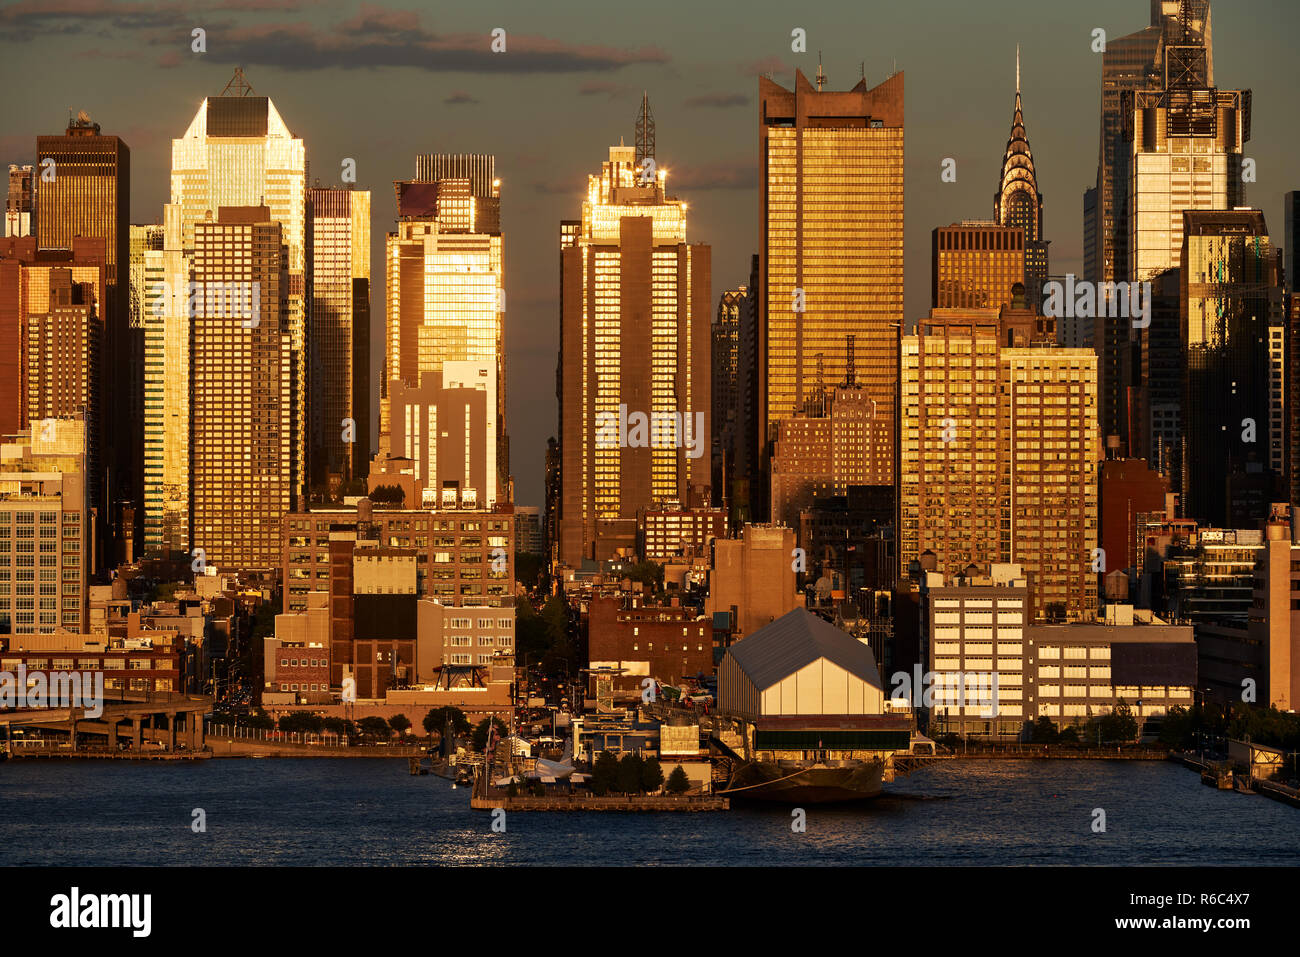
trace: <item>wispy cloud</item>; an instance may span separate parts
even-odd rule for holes
[[[779,75],[793,72],[792,68],[788,66],[781,58],[773,55],[741,64],[738,71],[743,75],[753,77],[768,73]]]
[[[612,72],[634,64],[666,64],[670,58],[659,47],[625,48],[595,44],[571,43],[545,36],[507,33],[505,52],[494,52],[492,33],[436,33],[425,27],[419,13],[363,3],[356,14],[325,26],[299,18],[267,23],[197,22],[193,5],[139,0],[20,0],[0,9],[0,34],[7,40],[29,40],[40,35],[63,34],[109,35],[114,31],[136,34],[142,43],[155,48],[177,45],[177,27],[202,25],[211,38],[219,32],[221,43],[209,42],[205,58],[220,63],[271,65],[288,70],[363,69],[405,67],[436,73],[465,72],[506,74]],[[309,0],[225,0],[209,10],[248,13],[282,13],[299,11],[310,4]]]
[[[684,102],[687,107],[723,108],[743,106],[749,102],[749,96],[739,93],[713,93],[689,98]]]
[[[670,194],[682,190],[704,191],[724,189],[752,189],[758,187],[759,175],[757,164],[749,159],[690,165],[670,165],[668,187]]]

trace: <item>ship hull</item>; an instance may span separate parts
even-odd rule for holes
[[[828,766],[821,764],[810,764],[802,769],[768,762],[755,762],[743,765],[736,770],[725,794],[734,799],[796,804],[838,803],[868,800],[878,796],[882,790],[883,766],[882,762],[862,762],[847,766]]]

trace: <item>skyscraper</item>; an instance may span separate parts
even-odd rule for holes
[[[312,290],[309,359],[310,462],[313,482],[322,482],[330,472],[355,479],[368,473],[370,450],[369,356],[370,324],[370,191],[314,187],[308,190],[308,228],[310,236]],[[345,423],[352,419],[351,442],[345,439]]]
[[[5,237],[21,237],[31,235],[35,193],[33,170],[31,165],[17,165],[11,164],[9,168],[8,188],[6,202]]]
[[[1019,52],[1017,48],[1016,73],[1016,92],[1011,131],[1003,157],[998,188],[994,195],[994,221],[1001,226],[1020,228],[1023,232],[1024,266],[1024,280],[1030,302],[1041,302],[1041,287],[1048,275],[1048,242],[1043,235],[1042,195],[1038,188],[1035,165],[1025,129],[1021,99]]]
[[[91,481],[100,517],[103,548],[110,540],[108,534],[120,514],[120,502],[139,500],[141,448],[138,421],[142,411],[142,338],[130,327],[128,261],[130,198],[130,151],[119,136],[101,134],[100,126],[82,111],[62,134],[37,137],[38,165],[36,171],[38,200],[35,232],[40,250],[71,250],[75,237],[96,238],[104,240],[104,294],[100,311],[104,330],[102,361],[109,373],[101,376],[100,408],[106,413],[101,423],[86,423],[93,433],[88,445],[101,448],[108,454],[103,464],[109,471],[108,482]]]
[[[292,319],[282,307],[290,257],[284,242],[285,230],[267,207],[220,207],[215,221],[195,223],[194,275],[196,284],[191,334],[192,429],[191,433],[192,545],[203,550],[206,562],[226,569],[272,569],[280,562],[281,520],[295,505],[299,490],[292,465],[297,427],[293,380],[289,373],[294,364]]]
[[[1168,239],[1171,225],[1152,225],[1180,214],[1183,207],[1147,210],[1139,227],[1130,206],[1135,181],[1133,156],[1150,145],[1158,153],[1143,161],[1154,172],[1167,178],[1176,169],[1169,156],[1159,156],[1156,116],[1142,126],[1142,135],[1134,137],[1137,103],[1173,106],[1159,116],[1182,122],[1192,113],[1182,91],[1169,100],[1164,95],[1169,88],[1206,90],[1214,84],[1209,0],[1150,0],[1150,25],[1134,34],[1107,40],[1102,56],[1102,84],[1097,182],[1091,202],[1085,200],[1084,238],[1093,245],[1084,252],[1090,270],[1084,278],[1094,283],[1127,281],[1136,275],[1131,247],[1134,229],[1143,229],[1144,239],[1162,244],[1174,254],[1179,247]],[[1123,455],[1142,442],[1133,442],[1129,425],[1135,418],[1128,402],[1134,377],[1132,358],[1133,330],[1129,316],[1108,316],[1109,310],[1098,315],[1091,340],[1099,358],[1099,415],[1103,441],[1115,438]],[[1173,194],[1161,187],[1152,196],[1152,202],[1181,202],[1182,179]],[[1178,262],[1147,255],[1146,278]],[[1203,92],[1192,99],[1204,100]]]
[[[386,239],[386,356],[381,404],[378,464],[395,452],[391,444],[391,396],[395,382],[416,389],[426,374],[440,379],[445,362],[487,362],[495,364],[496,468],[486,488],[475,490],[481,506],[510,500],[508,450],[504,421],[504,306],[503,239],[500,227],[500,180],[495,176],[494,157],[478,154],[434,154],[417,157],[417,179],[396,182],[399,228]]]
[[[172,140],[171,202],[164,210],[163,281],[155,308],[163,313],[154,332],[166,343],[162,369],[152,367],[153,380],[169,382],[162,407],[146,409],[145,441],[165,450],[162,483],[145,491],[145,525],[166,531],[169,541],[195,538],[181,546],[200,545],[198,529],[177,528],[175,491],[178,481],[192,482],[198,454],[191,441],[191,392],[197,397],[197,388],[175,388],[177,379],[194,384],[199,371],[190,359],[192,311],[187,288],[197,267],[193,260],[198,226],[217,221],[221,207],[242,208],[265,207],[270,221],[280,224],[285,268],[283,326],[276,331],[285,350],[279,369],[284,381],[268,402],[285,415],[285,430],[276,436],[290,496],[295,496],[306,488],[306,356],[306,163],[304,142],[290,132],[270,98],[256,95],[239,69],[219,96],[205,98],[182,138]],[[207,268],[215,278],[219,273],[213,260]],[[190,473],[182,476],[182,462],[189,463]]]
[[[915,563],[948,576],[963,574],[968,567],[1013,562],[1026,569],[1032,604],[1040,616],[1090,617],[1098,599],[1092,563],[1098,532],[1096,468],[1101,454],[1096,425],[1096,358],[1091,350],[1057,348],[1051,321],[1025,308],[996,310],[936,309],[900,342],[901,374],[899,421],[898,561],[901,571]]]
[[[1262,212],[1258,210],[1186,211],[1182,251],[1180,324],[1185,355],[1182,394],[1182,483],[1184,516],[1218,527],[1245,527],[1268,518],[1269,483],[1280,483],[1284,470],[1284,446],[1282,362],[1284,325],[1277,262]],[[1248,486],[1261,481],[1267,484],[1253,495],[1254,504],[1232,504],[1249,502]]]
[[[635,548],[637,511],[660,502],[677,501],[689,506],[705,503],[710,471],[710,321],[713,308],[709,245],[686,243],[687,204],[666,194],[666,171],[636,162],[634,147],[612,146],[599,174],[590,176],[579,231],[561,236],[561,502],[558,560],[572,565],[587,557],[602,560]]]
[[[845,337],[855,336],[860,384],[885,419],[893,415],[897,375],[896,338],[903,319],[903,73],[896,73],[871,90],[863,79],[848,92],[824,92],[822,76],[816,88],[797,70],[793,91],[764,78],[759,79],[760,199],[761,260],[759,284],[759,437],[768,455],[780,420],[793,414],[810,397],[819,367],[828,381],[841,381],[846,375]],[[893,451],[891,442],[876,470],[892,481]]]
[[[105,282],[105,242],[102,238],[72,237],[70,249],[37,250],[35,237],[14,237],[0,246],[0,371],[0,425],[4,435],[14,435],[33,424],[74,417],[79,419],[86,461],[82,481],[93,507],[100,503],[104,494],[101,415],[103,362]]]
[[[1123,129],[1126,122],[1121,100],[1124,93],[1161,87],[1164,76],[1165,48],[1171,45],[1198,47],[1187,51],[1198,66],[1196,78],[1203,87],[1214,84],[1210,5],[1209,0],[1150,0],[1150,25],[1135,33],[1107,40],[1102,56],[1102,83],[1096,203],[1091,208],[1095,218],[1084,225],[1085,236],[1096,240],[1091,256],[1085,251],[1085,260],[1094,262],[1097,271],[1084,277],[1093,282],[1126,280],[1127,276],[1127,181],[1116,171],[1117,153],[1123,150]]]
[[[1007,225],[969,221],[945,227],[936,227],[932,232],[932,308],[962,308],[995,309],[1012,303],[1014,285],[1027,286],[1026,230],[1021,224]]]

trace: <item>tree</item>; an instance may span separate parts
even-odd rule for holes
[[[490,718],[484,718],[473,730],[471,737],[471,744],[473,751],[484,752],[487,746],[490,723],[495,726],[500,737],[504,738],[508,732],[507,726],[498,718],[494,716]]]
[[[358,727],[362,735],[387,740],[391,737],[391,729],[389,723],[384,718],[377,716],[368,716],[361,719],[358,723]]]
[[[242,717],[241,723],[250,728],[264,730],[271,730],[275,728],[275,720],[259,708],[256,712]]]
[[[1138,732],[1138,723],[1131,710],[1122,697],[1114,709],[1100,719],[1100,733],[1103,740],[1128,743],[1136,739]]]
[[[1079,740],[1078,728],[1072,725],[1061,730],[1059,736],[1059,743],[1077,744]]]
[[[664,777],[658,758],[652,757],[644,761],[642,768],[640,785],[642,790],[646,792],[655,792],[664,784]]]
[[[399,485],[377,485],[369,494],[370,500],[375,503],[401,505],[405,505],[405,493]]]
[[[630,752],[624,754],[618,765],[617,778],[617,790],[626,794],[640,793],[642,788],[642,775],[644,760],[638,755]]]
[[[1032,743],[1041,744],[1057,743],[1061,736],[1055,724],[1045,716],[1041,716],[1033,723],[1031,739]]]
[[[324,719],[314,713],[305,711],[297,711],[279,717],[278,727],[282,731],[293,733],[318,733],[323,729]]]
[[[690,787],[690,781],[688,776],[681,765],[677,765],[668,778],[666,784],[667,791],[672,794],[684,794]]]
[[[589,785],[593,793],[598,796],[602,796],[615,787],[617,783],[619,764],[618,760],[611,752],[602,751],[593,764]]]
[[[393,731],[403,737],[412,726],[410,721],[404,714],[398,714],[390,718],[388,722]]]
[[[422,724],[426,732],[431,735],[435,733],[441,735],[445,734],[446,725],[450,720],[452,736],[468,734],[472,729],[472,725],[462,710],[453,706],[442,706],[428,711],[423,720]]]
[[[356,736],[356,728],[353,722],[341,717],[331,716],[323,719],[322,724],[325,731],[343,737],[351,738]]]

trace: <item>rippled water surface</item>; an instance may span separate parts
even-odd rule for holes
[[[1265,798],[1215,790],[1201,784],[1198,774],[1171,763],[1058,761],[948,762],[894,782],[878,800],[852,807],[807,807],[807,832],[792,834],[790,808],[759,805],[712,813],[510,813],[505,834],[492,833],[490,813],[469,810],[467,790],[435,776],[411,777],[404,759],[274,759],[162,764],[114,762],[8,762],[0,765],[0,864],[117,865],[657,864],[780,865],[812,864],[1293,865],[1300,863],[1300,810]],[[194,808],[206,811],[207,833],[191,831]],[[1106,833],[1092,832],[1095,808],[1106,811]]]

